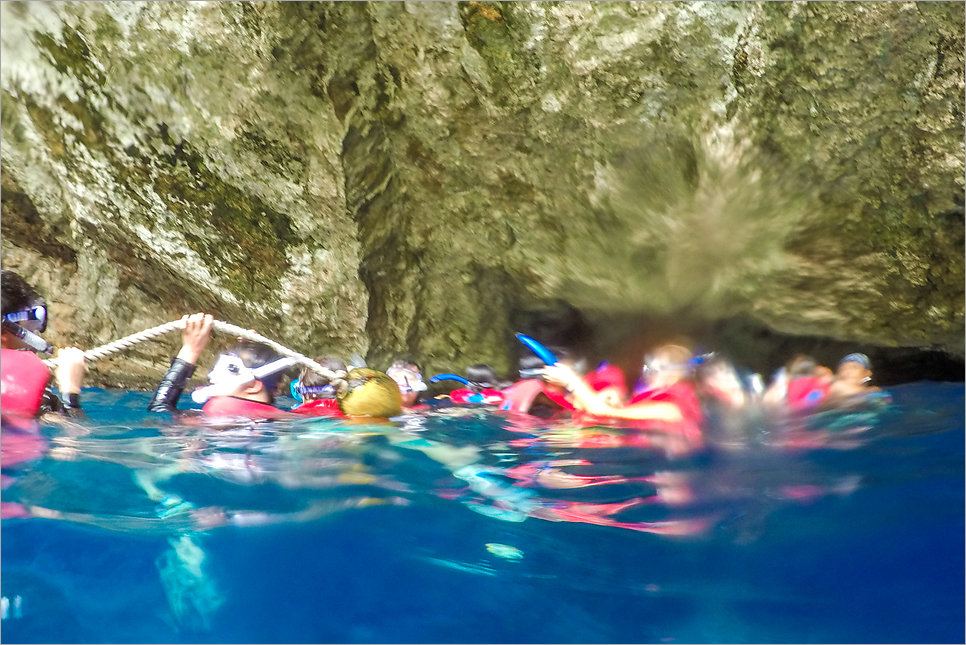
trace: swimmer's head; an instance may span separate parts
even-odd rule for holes
[[[625,378],[623,372],[616,366],[604,363],[596,370],[587,374],[584,378],[584,382],[590,387],[597,392],[600,398],[609,405],[614,406],[620,405],[627,398],[627,390]]]
[[[545,365],[544,361],[532,353],[527,353],[520,357],[518,363],[519,375],[520,379],[533,379],[538,378]]]
[[[542,372],[546,365],[543,359],[528,351],[518,359],[519,375],[521,380],[542,379]],[[558,363],[571,367],[576,374],[581,375],[587,371],[587,361],[582,357],[576,356],[567,348],[560,346],[551,346],[547,348],[556,356]],[[566,389],[561,386],[545,382],[543,387],[547,390],[563,393]]]
[[[867,355],[860,353],[851,353],[843,358],[839,364],[839,368],[847,363],[856,363],[865,369],[871,371],[871,363]]]
[[[797,354],[785,364],[786,370],[789,380],[793,380],[802,377],[813,377],[818,366],[817,361],[811,356],[804,354]]]
[[[13,312],[22,311],[35,306],[39,303],[45,305],[44,299],[19,275],[9,270],[1,270],[0,275],[0,309],[4,315]]]
[[[244,369],[253,370],[278,360],[280,356],[269,346],[251,341],[239,341],[230,351],[220,354],[215,365],[208,375],[212,385],[237,376],[242,373]],[[271,403],[274,399],[274,392],[284,371],[263,377],[242,387],[235,395]]]
[[[528,379],[539,378],[539,374],[546,365],[544,361],[533,353],[527,351],[518,359],[518,366],[521,379]],[[585,359],[576,355],[567,348],[560,346],[549,346],[548,348],[557,358],[559,363],[569,366],[579,374],[583,374],[587,369],[587,363]]]
[[[871,380],[872,373],[870,360],[865,354],[859,353],[853,353],[844,357],[840,362],[835,376],[839,379],[864,383]]]
[[[466,376],[467,380],[484,387],[496,387],[499,381],[495,370],[491,365],[482,363],[471,365],[466,368]]]
[[[385,373],[395,381],[399,388],[402,398],[403,407],[412,407],[418,398],[420,393],[427,390],[427,386],[423,380],[422,372],[418,365],[411,359],[406,358],[395,361]]]
[[[649,387],[657,387],[671,384],[688,376],[692,368],[691,364],[692,352],[684,346],[673,344],[666,344],[657,348],[645,357],[645,362],[642,370],[644,379]]]
[[[696,365],[694,373],[695,380],[700,394],[717,398],[736,406],[743,405],[747,399],[744,385],[735,368],[728,360],[712,353]]]
[[[297,386],[300,396],[306,401],[328,398],[335,399],[337,393],[336,388],[328,378],[304,366],[300,373]],[[323,367],[333,372],[347,372],[346,365],[338,359],[330,357],[319,357],[314,360]]]
[[[47,342],[37,335],[45,331],[47,324],[47,312],[46,301],[16,273],[3,269],[0,273],[0,310],[2,314],[2,335],[4,347],[20,349],[27,348],[50,353],[51,348]]]

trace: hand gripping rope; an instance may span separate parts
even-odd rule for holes
[[[261,335],[231,324],[216,320],[212,322],[214,329],[220,331],[255,342],[266,344],[280,354],[292,358],[313,371],[327,378],[340,390],[344,389],[347,385],[345,371],[333,371],[326,368],[309,358]],[[159,337],[167,333],[181,329],[182,321],[176,320],[120,339],[84,352],[85,360],[90,361],[95,361],[110,355],[127,349],[141,342]],[[43,362],[53,368],[57,363],[56,359],[48,359]]]

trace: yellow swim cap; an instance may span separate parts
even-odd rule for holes
[[[379,417],[390,417],[400,415],[402,411],[402,403],[401,394],[398,386],[394,380],[384,373],[368,368],[357,368],[348,372],[347,378],[348,386],[344,393],[338,395],[338,404],[341,411],[348,416]]]

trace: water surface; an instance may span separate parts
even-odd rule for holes
[[[149,394],[91,389],[84,391],[87,427],[42,427],[47,455],[5,470],[4,502],[22,504],[49,518],[5,519],[2,524],[2,594],[7,602],[4,642],[958,642],[964,640],[964,385],[921,383],[892,388],[892,405],[781,420],[760,415],[716,420],[709,450],[684,456],[640,447],[628,428],[587,428],[470,408],[449,408],[384,424],[313,420],[216,431],[145,414]],[[167,500],[151,500],[137,479],[153,481]]]

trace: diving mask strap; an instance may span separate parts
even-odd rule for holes
[[[298,360],[294,358],[283,358],[253,370],[247,369],[235,377],[201,388],[192,392],[192,399],[197,403],[202,404],[212,397],[228,394],[247,384],[298,364]]]

